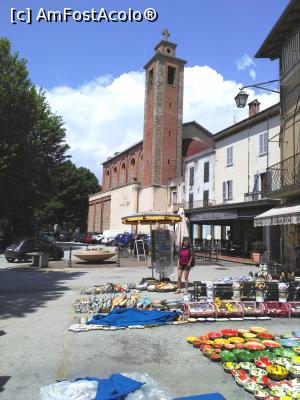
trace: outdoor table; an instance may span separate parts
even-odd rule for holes
[[[35,252],[31,253],[27,253],[25,254],[32,257],[32,261],[31,266],[42,268],[48,267],[49,259],[49,254],[45,253],[38,252]]]

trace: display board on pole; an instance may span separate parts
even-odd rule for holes
[[[163,278],[171,276],[174,270],[174,236],[170,230],[157,229],[152,231],[151,242],[151,252],[153,264],[155,268],[156,273],[158,273],[161,278]]]
[[[147,258],[146,254],[145,249],[144,241],[142,240],[135,240],[134,245],[134,252],[137,256],[138,261],[139,260],[142,259],[146,260]]]

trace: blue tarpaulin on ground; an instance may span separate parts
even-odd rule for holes
[[[139,382],[130,378],[124,376],[120,374],[113,374],[107,379],[99,379],[92,377],[84,378],[85,380],[94,381],[98,381],[98,387],[96,396],[94,400],[121,400],[125,399],[126,395],[135,391],[145,384],[143,382]]]
[[[154,310],[145,310],[133,308],[126,308],[122,309],[113,309],[109,315],[105,316],[98,314],[93,316],[92,320],[88,321],[87,324],[94,324],[106,326],[126,327],[130,326],[139,325],[161,325],[176,320],[180,314],[177,312],[169,312]]]

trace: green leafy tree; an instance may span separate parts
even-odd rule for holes
[[[56,193],[50,199],[43,207],[43,208],[37,211],[37,217],[44,226],[49,225],[53,226],[55,222],[62,226],[67,226],[72,229],[79,227],[83,232],[86,228],[86,226],[88,211],[88,196],[101,190],[101,188],[95,175],[89,170],[82,167],[78,168],[69,160],[57,167],[54,179],[54,189]]]
[[[39,208],[54,193],[53,180],[56,170],[66,159],[66,153],[69,147],[65,142],[65,131],[61,117],[52,113],[43,92],[37,90],[31,81],[26,66],[26,60],[19,58],[18,53],[12,52],[9,40],[5,38],[0,38],[0,189],[0,217],[8,218],[16,231],[29,231],[33,226],[35,209]]]

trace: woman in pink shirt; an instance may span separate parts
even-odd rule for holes
[[[178,280],[177,289],[175,293],[179,293],[184,292],[182,293],[188,294],[188,289],[189,283],[188,279],[190,270],[194,265],[194,256],[192,248],[191,249],[189,238],[185,237],[182,242],[182,246],[180,247],[178,259]],[[184,273],[185,284],[185,288],[182,292],[181,287],[181,282],[183,273]]]

